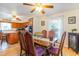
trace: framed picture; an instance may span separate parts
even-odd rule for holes
[[[68,24],[75,24],[76,22],[76,16],[71,16],[73,17],[68,17]]]
[[[45,25],[45,21],[41,21],[41,26],[44,26]]]

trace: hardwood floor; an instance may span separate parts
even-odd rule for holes
[[[19,56],[20,52],[20,47],[18,43],[17,44],[11,45],[9,45],[9,46],[6,50],[2,51],[0,51],[0,56]],[[63,50],[63,55],[66,56],[79,56],[79,52],[78,54],[74,53],[76,52],[71,49],[65,48]]]
[[[9,46],[6,50],[2,51],[0,51],[0,56],[19,56],[20,52],[20,49],[19,44],[15,44],[13,45],[9,45]]]
[[[64,48],[63,51],[64,56],[79,56],[79,51],[78,54],[70,48],[68,49],[69,48]]]

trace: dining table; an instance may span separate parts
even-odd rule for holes
[[[52,44],[54,43],[48,39],[50,38],[44,38],[36,36],[33,36],[33,39],[34,43],[40,46],[45,48],[47,53],[45,54],[48,55],[49,55],[48,49],[51,45]]]

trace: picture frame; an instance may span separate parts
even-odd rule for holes
[[[73,17],[68,17],[68,24],[76,24],[76,16],[71,16]]]
[[[45,26],[45,21],[41,21],[41,26]]]

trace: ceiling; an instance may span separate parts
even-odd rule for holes
[[[0,18],[4,18],[11,19],[12,18],[11,13],[12,15],[12,11],[16,11],[17,14],[21,17],[23,21],[25,20],[26,22],[26,20],[29,16],[40,15],[36,12],[32,13],[30,13],[32,7],[25,5],[24,5],[21,3],[0,3]],[[45,15],[50,15],[64,11],[72,10],[75,9],[79,9],[79,3],[53,3],[54,7],[55,8],[49,9],[43,9],[46,11]]]

